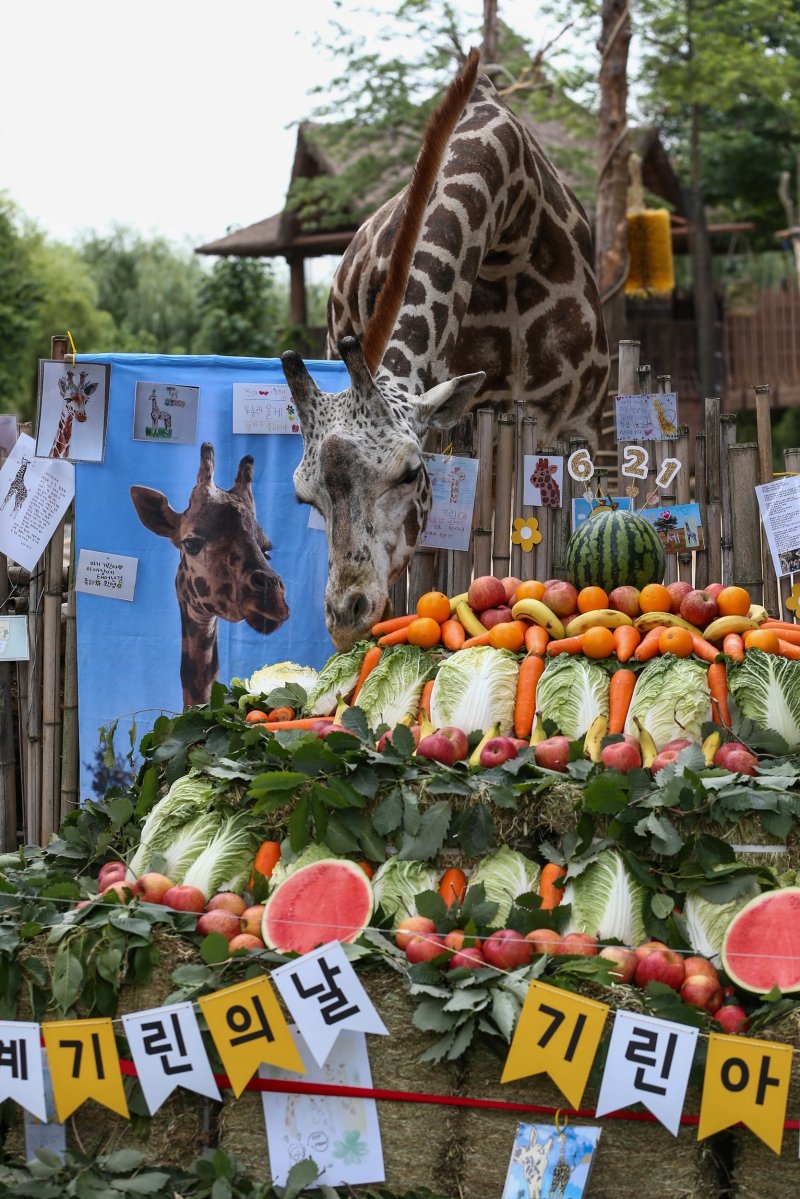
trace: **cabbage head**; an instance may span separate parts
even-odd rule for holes
[[[289,661],[284,661],[276,664],[264,666],[253,673],[245,683],[246,692],[254,696],[268,696],[271,691],[291,683],[299,685],[308,693],[315,684],[317,679],[317,672],[312,668]]]
[[[329,715],[334,713],[340,699],[346,699],[354,689],[364,657],[370,646],[368,642],[360,641],[350,651],[343,653],[336,653],[329,658],[318,675],[315,683],[308,692],[305,710],[309,715]]]
[[[504,926],[510,913],[515,899],[519,896],[536,890],[540,872],[539,865],[507,846],[502,846],[482,858],[470,876],[467,892],[478,884],[483,884],[486,900],[498,904],[498,910],[490,923],[490,927],[499,928]]]
[[[800,750],[800,661],[793,661],[771,653],[750,649],[745,655],[744,661],[730,667],[728,673],[729,688],[741,713],[764,730],[774,730],[781,735],[792,752]]]
[[[190,772],[175,781],[164,796],[151,809],[141,829],[139,844],[129,864],[130,870],[135,878],[146,872],[153,857],[159,855],[175,857],[175,841],[182,833],[183,827],[199,818],[206,821],[209,829],[207,840],[213,836],[219,819],[208,814],[214,791],[211,780],[194,772]],[[175,876],[171,873],[167,876],[176,881]]]
[[[437,727],[454,726],[468,735],[476,731],[485,733],[495,724],[500,725],[500,734],[505,734],[512,729],[518,670],[517,658],[508,651],[486,646],[463,649],[442,662],[437,673],[431,696],[431,721]]]
[[[609,676],[601,666],[579,655],[561,654],[549,660],[539,681],[536,696],[537,708],[542,718],[554,721],[562,735],[575,739],[582,737],[598,715],[608,716]]]
[[[624,732],[636,736],[638,731],[633,719],[638,718],[639,722],[651,735],[659,752],[673,739],[682,738],[700,742],[703,723],[711,719],[710,694],[707,679],[708,665],[689,658],[678,658],[670,654],[650,660],[638,676],[631,701]]]
[[[571,917],[568,931],[578,931],[597,936],[600,941],[618,940],[627,946],[639,946],[646,938],[643,911],[647,892],[629,871],[621,855],[613,849],[606,849],[578,876],[567,881],[561,903],[571,905]]]
[[[438,889],[440,871],[430,863],[412,860],[400,860],[394,855],[380,866],[371,881],[375,901],[392,921],[395,927],[405,918],[417,915],[416,898],[420,893]]]
[[[434,670],[435,663],[431,656],[417,647],[406,645],[384,652],[380,660],[366,680],[358,696],[358,706],[365,714],[369,726],[374,730],[384,723],[392,729],[401,722],[415,719],[424,683]]]
[[[761,892],[754,880],[752,887],[740,895],[723,903],[715,903],[703,897],[697,892],[690,893],[686,898],[683,910],[688,930],[690,943],[695,954],[707,957],[719,966],[722,946],[725,934],[735,915],[752,899]]]

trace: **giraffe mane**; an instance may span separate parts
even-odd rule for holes
[[[392,251],[385,280],[362,340],[362,348],[369,370],[374,373],[380,365],[384,351],[391,335],[404,294],[428,198],[456,123],[473,90],[480,58],[479,51],[474,47],[469,53],[463,69],[450,84],[446,93],[427,123],[419,152],[405,198],[403,217]]]

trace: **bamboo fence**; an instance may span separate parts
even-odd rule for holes
[[[67,523],[61,525],[42,559],[30,574],[0,557],[0,612],[27,613],[31,654],[29,663],[0,663],[0,848],[45,841],[79,802],[75,594],[65,570]],[[465,591],[472,577],[488,573],[543,580],[562,575],[571,525],[571,502],[585,491],[564,469],[561,508],[535,507],[525,503],[526,459],[535,454],[568,455],[588,443],[575,438],[567,445],[539,446],[534,405],[522,400],[505,413],[484,406],[430,449],[450,447],[456,456],[477,457],[479,464],[471,544],[469,551],[420,549],[392,594],[395,611],[409,611],[421,594],[435,588],[452,595]],[[692,437],[687,426],[680,426],[678,440],[646,443],[652,464],[647,479],[638,483],[637,508],[654,491],[655,474],[666,456],[677,457],[683,465],[667,492],[657,493],[650,506],[698,502],[701,511],[704,547],[667,555],[667,582],[680,578],[701,587],[713,582],[741,584],[773,613],[790,618],[784,603],[799,575],[776,580],[759,517],[755,486],[773,478],[769,387],[756,386],[757,442],[737,443],[735,414],[721,413],[717,396],[705,399],[704,427]],[[618,348],[618,394],[641,394],[653,391],[653,369],[639,362],[639,342],[623,340]],[[592,487],[616,496],[624,446],[611,440],[596,452]],[[537,523],[541,540],[528,550],[511,540],[515,519]],[[785,450],[785,471],[800,474],[800,448]],[[53,338],[52,356],[61,360],[66,350],[65,338]],[[670,391],[671,376],[656,376],[658,391]],[[605,421],[605,436],[613,435],[613,418]]]

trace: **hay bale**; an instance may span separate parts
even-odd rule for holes
[[[791,1176],[789,1171],[797,1171],[797,1132],[785,1130],[781,1154],[777,1155],[753,1133],[746,1129],[736,1128],[731,1134],[733,1142],[732,1195],[737,1199],[762,1199],[766,1196],[781,1196],[789,1193]],[[796,1008],[778,1023],[759,1029],[757,1035],[759,1039],[789,1044],[796,1050],[793,1054],[786,1119],[794,1119],[800,1106],[800,1035],[800,1011]]]

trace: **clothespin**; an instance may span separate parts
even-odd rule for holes
[[[73,364],[77,354],[77,350],[70,330],[68,328],[67,332],[67,336],[71,350],[73,358]]]
[[[558,1109],[555,1114],[554,1121],[557,1132],[562,1137],[568,1125],[568,1118],[562,1109]],[[563,1125],[559,1122],[563,1117]]]
[[[445,460],[449,462],[453,455],[453,445],[452,440],[442,451],[442,455]]]

